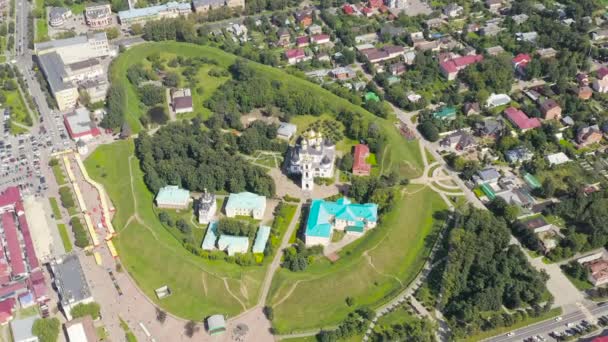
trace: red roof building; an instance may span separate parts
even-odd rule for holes
[[[64,116],[64,123],[67,129],[70,136],[73,140],[89,140],[101,134],[100,130],[92,120],[91,120],[89,111],[85,107],[81,107],[76,109],[73,113],[68,114]]]
[[[381,0],[369,0],[368,5],[369,7],[374,8],[379,8],[383,6],[383,1]]]
[[[597,72],[597,78],[601,80],[604,80],[608,75],[608,68],[604,67],[601,67]]]
[[[330,35],[326,34],[315,34],[317,35],[312,35],[310,38],[311,43],[314,43],[319,45],[329,43],[330,41]]]
[[[0,302],[0,325],[3,325],[9,322],[9,321],[13,319],[13,313],[16,306],[16,302],[14,298],[9,298]]]
[[[512,62],[514,66],[517,70],[523,70],[532,59],[530,55],[528,54],[521,53],[512,59]]]
[[[483,60],[483,55],[468,55],[466,56],[459,57],[446,60],[440,63],[440,68],[445,77],[449,80],[454,80],[457,76],[458,72],[463,69],[472,64],[479,62]]]
[[[8,256],[11,268],[11,273],[13,278],[23,277],[26,273],[26,269],[22,254],[17,230],[12,212],[5,212],[2,216],[2,228],[3,228],[6,241],[6,247],[8,250]]]
[[[354,8],[349,4],[344,4],[342,8],[343,12],[348,15],[353,15],[355,12]]]
[[[285,52],[285,56],[289,64],[295,64],[299,62],[303,61],[306,59],[306,55],[304,50],[299,48],[295,49],[291,49]]]
[[[530,118],[522,111],[513,107],[508,107],[510,108],[505,109],[504,113],[508,120],[512,123],[518,128],[523,131],[536,128],[541,126],[541,121],[537,118]]]
[[[373,9],[368,7],[365,7],[361,9],[361,13],[362,13],[367,17],[371,17],[373,14]]]
[[[309,45],[309,37],[305,36],[301,36],[303,37],[297,37],[296,39],[296,43],[297,47],[305,47]]]
[[[361,144],[357,144],[354,149],[354,158],[352,170],[353,175],[360,176],[369,176],[371,171],[371,165],[367,162],[367,158],[369,155],[369,149],[367,145]]]

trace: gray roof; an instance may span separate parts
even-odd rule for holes
[[[35,51],[38,52],[50,49],[58,48],[87,43],[89,39],[102,40],[107,39],[106,33],[103,31],[92,33],[88,33],[85,35],[80,35],[73,37],[64,39],[54,40],[49,41],[35,44]]]
[[[80,263],[76,255],[67,255],[62,260],[53,262],[51,265],[54,277],[54,281],[61,299],[62,305],[82,301],[92,296],[89,288]]]
[[[27,318],[21,319],[17,319],[10,322],[11,329],[13,337],[13,341],[18,342],[31,340],[34,336],[32,332],[32,328],[35,321],[41,317],[36,315]]]
[[[294,124],[281,122],[278,127],[277,132],[279,135],[284,136],[290,137],[295,134],[297,130],[297,126]]]
[[[61,17],[65,14],[70,11],[70,9],[62,7],[52,7],[50,11],[49,12],[49,16],[50,18]]]
[[[225,328],[226,324],[225,319],[223,315],[216,314],[211,316],[207,318],[207,324],[210,331],[217,329]]]
[[[500,178],[500,174],[496,169],[492,168],[488,168],[483,170],[478,171],[478,174],[480,178],[484,181],[488,181],[493,180]]]
[[[192,3],[195,8],[203,6],[211,6],[213,7],[218,6],[222,6],[226,3],[225,2],[224,0],[192,0]]]
[[[74,87],[71,82],[64,82],[63,78],[67,76],[64,63],[59,55],[55,52],[43,54],[38,56],[39,62],[42,69],[46,77],[46,79],[53,93]]]

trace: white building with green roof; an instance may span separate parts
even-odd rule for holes
[[[189,190],[181,189],[177,186],[172,185],[168,185],[160,189],[155,199],[156,203],[159,208],[174,209],[184,209],[188,208],[190,200],[190,195]]]
[[[334,202],[326,201],[322,199],[316,199],[312,201],[307,220],[305,235],[305,242],[307,246],[321,245],[326,246],[330,243],[332,234],[334,229],[344,230],[348,234],[358,235],[363,234],[365,230],[373,228],[377,225],[378,215],[378,205],[373,203],[359,204],[352,203],[347,198],[343,197]]]
[[[242,192],[237,194],[230,194],[225,208],[226,216],[230,218],[237,216],[250,216],[260,221],[263,218],[266,207],[266,197],[249,192]]]

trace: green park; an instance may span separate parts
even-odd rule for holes
[[[231,318],[259,304],[271,306],[274,310],[273,329],[282,334],[336,325],[358,306],[377,307],[389,301],[408,286],[422,268],[438,233],[444,225],[444,217],[439,215],[448,208],[439,195],[424,185],[396,185],[394,204],[380,219],[378,227],[339,252],[337,261],[319,257],[303,272],[294,272],[281,268],[274,275],[266,303],[259,303],[263,281],[272,258],[268,257],[261,263],[249,266],[201,257],[183,247],[178,234],[167,227],[159,220],[159,211],[154,205],[154,195],[147,186],[133,140],[127,139],[98,147],[84,162],[90,176],[104,186],[116,210],[112,222],[118,234],[114,241],[122,264],[145,294],[162,308],[179,317],[196,320],[220,312]],[[202,66],[187,81],[180,77],[176,85],[191,87],[195,113],[176,119],[209,118],[214,114],[205,105],[219,87],[234,76],[225,72],[238,58],[213,47],[174,42],[144,43],[124,52],[111,64],[110,77],[113,85],[125,89],[124,118],[135,134],[144,130],[141,118],[146,115],[138,89],[127,77],[128,70],[137,63],[149,71],[159,59],[166,62],[178,58],[204,57],[211,62]],[[335,119],[338,113],[349,111],[376,125],[386,138],[381,154],[374,155],[382,174],[397,173],[402,177],[412,179],[422,175],[424,166],[418,142],[405,140],[394,126],[395,116],[382,119],[312,83],[267,66],[249,62],[250,66],[269,80],[275,80],[295,89],[304,89],[328,105],[320,115],[297,115],[292,118],[300,126],[310,126],[319,120],[343,132],[347,127]],[[339,133],[338,150],[347,151],[356,141]],[[161,300],[156,297],[154,290],[166,285],[172,289],[172,295]],[[184,66],[166,63],[164,72],[184,73]],[[264,170],[278,166],[278,162],[268,163],[256,150],[255,159],[268,166]],[[194,224],[194,237],[199,241],[204,235],[204,227]],[[290,208],[284,228],[278,230],[284,234],[287,223],[297,219],[294,210]],[[192,213],[177,212],[175,216],[191,220]],[[351,297],[350,306],[346,302],[346,297]]]

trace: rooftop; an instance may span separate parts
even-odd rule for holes
[[[79,107],[72,113],[65,115],[65,120],[68,131],[71,137],[74,139],[87,134],[98,135],[100,131],[90,117],[90,112],[84,107]]]
[[[87,43],[90,40],[107,40],[106,34],[103,30],[99,32],[91,32],[84,35],[79,35],[74,37],[63,39],[53,40],[45,42],[35,44],[35,51],[38,53],[46,50],[58,48]]]
[[[153,6],[141,8],[132,8],[128,10],[120,11],[119,10],[118,15],[121,21],[152,16],[154,16],[161,12],[176,10],[181,11],[191,10],[191,4],[188,2],[177,2],[173,1],[164,4]]]
[[[32,332],[32,328],[35,321],[41,317],[35,314],[35,316],[31,316],[27,318],[19,319],[14,320],[10,322],[10,325],[13,337],[13,341],[32,341],[35,337]]]
[[[190,195],[189,190],[181,189],[177,186],[173,185],[168,185],[160,189],[155,199],[158,205],[183,205],[189,201]]]
[[[240,193],[230,193],[226,206],[226,210],[235,208],[253,210],[251,209],[265,208],[266,197],[262,196],[249,192],[242,192]]]
[[[91,293],[89,288],[80,263],[77,256],[73,254],[67,255],[62,259],[52,262],[51,266],[55,281],[55,284],[61,300],[62,305],[66,305],[70,303],[79,302],[91,297]]]
[[[539,119],[535,118],[530,118],[522,111],[513,107],[508,107],[504,112],[508,119],[520,129],[524,130],[525,129],[530,129],[540,127],[541,123]]]
[[[376,222],[378,218],[377,213],[378,208],[377,204],[370,203],[364,204],[353,204],[347,198],[343,197],[334,202],[330,202],[319,198],[312,201],[308,216],[306,227],[306,236],[313,236],[329,238],[331,235],[332,227],[334,219],[339,219],[349,221],[355,221],[365,220],[371,222]]]
[[[265,248],[271,231],[271,227],[267,226],[260,226],[258,229],[255,241],[254,242],[252,250],[253,253],[263,253]]]

